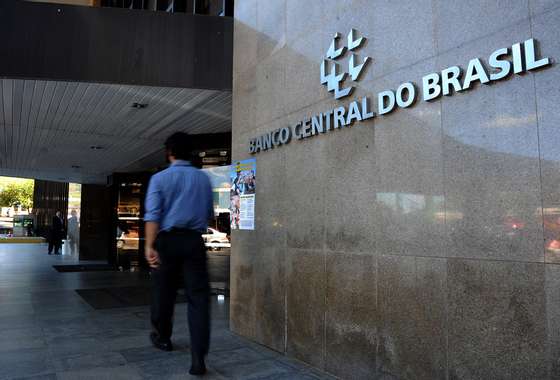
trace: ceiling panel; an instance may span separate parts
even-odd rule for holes
[[[113,172],[129,168],[138,168],[161,154],[162,144],[168,134],[177,131],[192,133],[213,133],[231,131],[231,93],[211,90],[52,81],[0,79],[0,175],[69,181],[85,183],[105,183],[107,176]],[[147,104],[146,108],[132,108],[134,102]],[[91,149],[92,146],[100,146],[99,150]]]

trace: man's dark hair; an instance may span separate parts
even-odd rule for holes
[[[169,154],[175,157],[176,159],[189,160],[191,159],[191,141],[190,137],[187,133],[181,132],[177,132],[169,136],[165,142],[165,147]]]

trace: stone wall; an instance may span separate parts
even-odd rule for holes
[[[414,106],[309,139],[257,154],[256,231],[233,231],[231,271],[231,328],[237,333],[345,379],[555,379],[560,377],[560,241],[560,181],[560,69],[556,63],[549,68],[485,85],[430,102],[417,102]],[[366,95],[376,99],[377,93],[410,80],[420,84],[422,76],[456,64],[464,68],[472,57],[487,58],[494,50],[533,38],[539,42],[542,54],[560,61],[560,3],[553,0],[478,1],[422,0],[409,1],[333,0],[236,0],[235,8],[233,112],[233,160],[249,159],[248,142],[251,137],[285,126]],[[353,27],[369,40],[359,53],[373,58],[351,97],[337,101],[320,82],[320,64],[336,31],[345,36]]]

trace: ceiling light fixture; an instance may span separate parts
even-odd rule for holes
[[[132,107],[135,108],[140,109],[145,108],[149,105],[145,103],[134,102],[133,104],[132,102]]]

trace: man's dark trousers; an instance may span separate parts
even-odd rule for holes
[[[151,316],[152,326],[162,339],[169,339],[172,333],[174,308],[177,290],[181,277],[183,277],[188,307],[188,320],[191,339],[191,351],[202,357],[208,353],[210,334],[209,289],[205,245],[200,232],[189,230],[173,230],[168,232],[160,232],[155,243],[155,247],[160,257],[160,268],[152,270],[153,292],[152,297]]]
[[[64,234],[63,230],[64,228],[62,221],[62,219],[55,215],[52,220],[52,225],[50,230],[49,237],[48,253],[50,254],[54,247],[55,254],[59,253],[62,245],[62,241]]]
[[[50,238],[48,244],[48,252],[49,254],[53,252],[53,247],[54,249],[54,253],[56,254],[60,253],[60,248],[61,250],[62,243],[60,239],[56,239]]]

